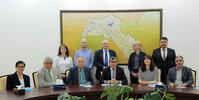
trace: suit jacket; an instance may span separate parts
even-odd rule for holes
[[[182,79],[182,83],[187,83],[185,84],[189,86],[193,84],[193,80],[192,71],[191,69],[185,66],[183,66],[182,69],[182,74],[181,75]],[[174,67],[170,69],[169,70],[167,77],[167,84],[168,86],[171,82],[174,83],[175,83],[177,70],[177,67]]]
[[[16,71],[14,74],[8,75],[7,80],[6,90],[13,90],[13,88],[16,88],[16,85],[21,85],[21,84],[18,77]],[[23,74],[24,82],[25,87],[30,87],[30,79],[28,75]]]
[[[132,52],[134,53],[131,53],[130,58],[129,56],[128,66],[130,73],[132,73],[130,72],[138,73],[139,69],[138,67],[138,69],[134,69],[134,65],[135,61],[136,52]],[[144,57],[146,54],[145,53],[141,51],[139,54],[139,58],[138,63],[140,68],[141,63],[142,64]]]
[[[53,80],[52,81],[51,77],[48,70],[44,67],[43,68],[39,70],[37,75],[38,77],[39,88],[40,87],[42,87],[54,85],[56,84],[56,80],[58,79],[62,79],[60,74],[57,69],[58,68],[52,68],[53,77],[54,79],[54,83]]]
[[[154,62],[159,69],[161,69],[161,80],[164,84],[166,83],[166,79],[167,75],[169,69],[175,66],[175,59],[176,55],[174,50],[169,48],[167,48],[167,56],[164,62],[163,58],[162,60],[161,50],[159,47],[157,50],[156,48],[153,52],[152,57],[154,61]]]
[[[79,76],[78,67],[76,66],[72,67],[74,68],[70,68],[70,70],[68,76],[66,80],[66,84],[69,85],[79,84]],[[93,80],[90,69],[86,68],[88,67],[83,67],[84,71],[84,75],[86,80],[87,81],[91,82],[92,85],[94,83]]]
[[[105,67],[104,63],[103,54],[103,49],[101,49],[95,52],[94,61],[94,66],[98,67],[97,68],[96,75],[95,73],[96,79],[100,80],[101,73],[103,70],[104,65]],[[110,58],[112,56],[116,56],[115,50],[114,52],[113,50],[109,49]]]
[[[127,84],[128,82],[124,72],[123,68],[117,66],[116,69],[116,79],[117,81],[121,81],[123,85],[124,84]],[[100,82],[100,83],[104,83],[104,80],[111,80],[111,69],[112,68],[108,67],[104,69],[103,72]]]

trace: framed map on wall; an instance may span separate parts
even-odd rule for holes
[[[109,40],[109,45],[110,49],[112,49],[116,51],[119,63],[120,64],[127,64],[128,62],[129,55],[134,51],[132,46],[135,41],[140,41],[142,44],[142,51],[146,52],[147,54],[151,55],[154,49],[159,47],[159,42],[162,32],[162,9],[145,9],[143,10],[106,10],[101,11],[97,10],[81,11],[68,10],[70,11],[65,10],[61,10],[60,13],[61,35],[61,44],[64,44],[68,46],[70,56],[74,59],[74,54],[77,50],[81,48],[80,43],[80,42],[82,38],[86,38],[88,42],[88,46],[87,47],[93,51],[94,54],[96,50],[98,50],[102,48],[102,40],[105,38]]]

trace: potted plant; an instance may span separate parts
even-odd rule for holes
[[[129,98],[129,92],[130,92],[134,89],[132,87],[126,86],[120,86],[117,84],[116,84],[112,87],[110,87],[108,86],[104,88],[104,92],[102,93],[100,97],[101,99],[105,97],[106,96],[107,96],[107,100],[117,100],[117,98],[120,94],[121,97],[121,100],[123,100],[124,99],[124,100],[128,100]],[[125,99],[124,98],[124,95],[126,92],[127,96]],[[132,98],[131,100],[133,100]]]

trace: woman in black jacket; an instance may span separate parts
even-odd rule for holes
[[[136,41],[133,45],[134,52],[130,54],[132,55],[129,56],[128,66],[130,73],[131,84],[132,83],[138,83],[138,72],[140,67],[145,55],[147,54],[141,51],[142,45],[139,41]]]
[[[17,87],[15,86],[22,85],[22,87],[30,87],[30,79],[28,75],[23,74],[24,69],[25,67],[25,63],[22,61],[17,61],[15,65],[16,68],[16,72],[14,74],[8,75],[7,80],[6,90],[14,90],[12,89]]]

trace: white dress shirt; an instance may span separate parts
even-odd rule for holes
[[[57,56],[54,61],[54,66],[58,69],[60,73],[65,73],[65,69],[66,70],[70,68],[73,67],[73,62],[71,57],[70,56],[65,58],[62,56]]]
[[[165,60],[167,57],[167,48],[165,48]],[[164,52],[162,48],[161,49],[161,54],[163,60],[163,52]]]

